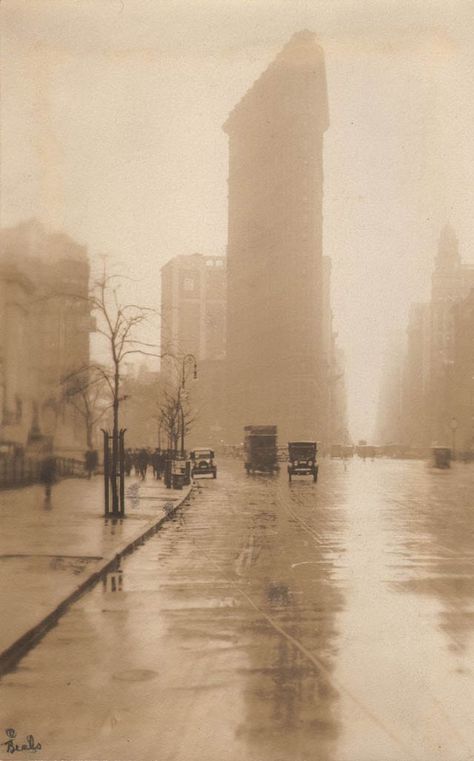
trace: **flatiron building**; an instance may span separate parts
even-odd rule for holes
[[[329,125],[324,53],[311,32],[296,33],[233,110],[224,126],[229,139],[227,334],[227,388],[228,440],[236,443],[241,439],[243,426],[249,424],[277,424],[281,444],[290,439],[324,439],[327,425],[328,379],[330,374],[328,350],[324,336],[325,308],[322,241],[323,225],[323,136]]]

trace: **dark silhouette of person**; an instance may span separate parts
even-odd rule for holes
[[[85,467],[89,480],[94,472],[97,468],[98,464],[98,455],[97,450],[88,449],[85,454]]]
[[[140,473],[139,469],[138,456],[139,452],[135,449],[132,453],[132,462],[134,469],[136,478],[137,477],[138,477]]]
[[[42,482],[45,487],[45,496],[46,500],[50,500],[51,494],[52,486],[56,480],[56,461],[53,455],[48,455],[43,460],[41,464],[40,475],[41,484]]]
[[[141,449],[138,453],[137,458],[137,462],[138,466],[139,474],[142,480],[145,480],[146,476],[147,469],[149,461],[149,457],[148,453],[145,449]]]
[[[152,462],[154,475],[156,479],[161,479],[162,475],[163,467],[163,456],[160,449],[156,448],[152,455]]]

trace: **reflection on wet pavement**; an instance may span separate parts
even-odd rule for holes
[[[473,703],[473,535],[470,499],[474,468],[454,469],[442,480],[420,462],[324,462],[318,484],[302,479],[290,485],[281,477],[245,476],[239,463],[222,463],[219,480],[201,482],[190,507],[178,512],[160,533],[111,571],[100,586],[76,604],[60,623],[0,686],[7,724],[33,732],[42,741],[44,759],[100,758],[184,761],[394,761],[467,761],[474,749],[474,732],[469,713]]]

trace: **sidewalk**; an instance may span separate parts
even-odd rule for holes
[[[168,512],[182,504],[189,495],[191,486],[179,491],[166,489],[162,481],[155,481],[149,473],[147,481],[142,482],[133,477],[126,479],[126,519],[105,519],[103,515],[103,480],[100,475],[90,479],[66,479],[55,485],[50,502],[44,500],[44,487],[37,485],[12,490],[0,491],[0,603],[3,614],[0,629],[0,674],[9,668],[24,650],[52,625],[71,602],[91,585],[123,554],[166,519]]]

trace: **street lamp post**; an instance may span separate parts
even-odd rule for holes
[[[161,453],[161,434],[163,422],[162,418],[160,418],[158,428],[158,448],[160,451]]]
[[[193,363],[193,378],[197,380],[197,360],[193,354],[189,353],[184,356],[182,363],[181,387],[183,390],[185,387],[185,374],[186,364],[191,360]]]
[[[181,415],[181,456],[185,458],[185,418],[182,397],[185,388],[186,376],[186,364],[191,361],[193,364],[193,378],[197,380],[197,361],[194,355],[189,353],[184,356],[182,363],[181,384],[179,396],[179,403]]]
[[[185,456],[185,422],[184,411],[183,406],[181,401],[180,401],[181,423],[181,457],[184,458]]]

